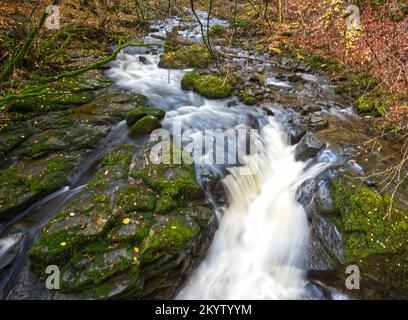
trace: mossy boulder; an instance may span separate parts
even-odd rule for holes
[[[100,168],[84,190],[69,201],[45,227],[38,241],[29,252],[32,270],[41,278],[46,278],[45,268],[50,264],[57,264],[62,271],[61,288],[57,294],[62,299],[67,295],[78,298],[105,299],[112,298],[171,298],[175,290],[181,283],[185,266],[191,263],[191,252],[200,246],[201,236],[208,226],[213,211],[204,203],[204,194],[196,182],[194,166],[186,164],[159,164],[151,162],[151,146],[145,141],[135,145],[124,145],[114,150],[105,156]],[[157,205],[162,201],[166,205]]]
[[[185,73],[180,82],[182,89],[187,90],[194,90],[195,86],[195,82],[200,78],[200,75],[197,73],[193,71],[188,71],[190,72]]]
[[[213,37],[217,37],[222,36],[225,32],[225,28],[222,26],[218,24],[214,24],[213,27],[212,25],[208,31],[208,35]]]
[[[230,96],[233,88],[231,79],[224,79],[220,77],[216,76],[208,75],[200,75],[194,72],[187,72],[181,80],[181,85],[184,89],[193,90],[197,92],[205,97],[212,99],[223,98]]]
[[[151,133],[153,130],[161,127],[160,120],[157,118],[151,115],[147,115],[142,118],[135,123],[131,128],[129,132],[130,137],[131,136],[136,136]]]
[[[380,193],[373,189],[363,185],[359,179],[344,176],[331,179],[330,184],[331,195],[337,214],[329,216],[330,221],[334,222],[342,237],[343,245],[343,260],[339,263],[347,265],[354,263],[358,265],[363,273],[362,286],[364,285],[364,277],[375,277],[382,287],[390,291],[408,292],[408,212],[404,211],[395,203],[391,206],[391,199],[389,195]]]
[[[140,106],[128,112],[126,116],[126,122],[129,127],[132,127],[136,122],[144,117],[149,115],[154,117],[160,120],[165,117],[165,111],[162,110],[158,108],[152,107],[150,107]]]
[[[54,191],[68,183],[69,174],[74,167],[78,162],[80,158],[78,154],[71,154],[55,154],[37,161],[22,161],[0,171],[0,219],[10,214],[18,212],[26,208],[35,201]]]
[[[207,67],[211,60],[211,56],[207,48],[203,45],[194,44],[192,45],[182,46],[176,50],[166,52],[163,54],[159,63],[159,67],[167,69],[199,68],[202,69]]]

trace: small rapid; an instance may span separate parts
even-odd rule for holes
[[[262,129],[263,145],[259,154],[248,157],[246,165],[252,171],[252,175],[242,175],[240,167],[230,168],[230,174],[223,181],[229,195],[230,203],[223,213],[214,239],[207,256],[178,295],[176,299],[298,299],[307,297],[305,274],[303,266],[305,249],[308,239],[308,224],[304,209],[296,200],[296,190],[304,181],[314,177],[328,167],[329,163],[322,162],[311,166],[305,170],[305,163],[295,161],[294,147],[287,144],[283,134],[275,120],[270,118],[268,124]]]

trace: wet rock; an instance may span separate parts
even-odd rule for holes
[[[329,121],[324,118],[320,116],[316,116],[312,115],[309,120],[308,122],[308,126],[312,129],[315,130],[319,130],[327,128],[329,124],[328,122]]]
[[[46,278],[45,267],[51,263],[60,266],[62,274],[61,292],[54,296],[55,299],[71,297],[78,298],[105,299],[110,298],[171,298],[186,276],[185,272],[191,268],[195,259],[195,252],[201,250],[204,239],[208,237],[209,224],[213,211],[205,204],[204,193],[195,181],[194,166],[185,164],[153,164],[150,159],[150,147],[145,141],[136,146],[124,145],[114,150],[105,157],[98,172],[83,191],[68,202],[45,227],[39,240],[29,253],[32,264],[31,270],[41,278]]]
[[[323,244],[329,255],[336,258],[336,270],[344,274],[345,266],[356,263],[362,272],[361,283],[361,288],[375,288],[371,295],[389,296],[403,298],[407,297],[408,279],[406,267],[408,260],[407,246],[408,242],[406,217],[407,213],[395,204],[391,208],[389,195],[379,193],[363,184],[360,179],[354,177],[348,172],[331,177],[328,184],[329,192],[334,210],[323,215],[317,214],[313,216],[313,231]],[[382,292],[377,292],[380,287]]]
[[[289,139],[290,144],[293,145],[299,143],[300,140],[305,136],[306,132],[306,130],[300,126],[292,124],[287,127],[287,132]]]
[[[127,113],[126,118],[126,122],[129,127],[131,127],[137,122],[144,117],[149,115],[154,117],[160,120],[165,117],[165,111],[162,110],[158,108],[150,107],[138,107]]]
[[[70,172],[78,162],[80,158],[79,153],[69,153],[65,154],[57,154],[46,157],[37,161],[22,161],[0,171],[0,219],[9,214],[23,210],[35,201],[68,183],[68,177]]]
[[[40,84],[24,89],[21,95],[28,93],[25,97],[19,98],[13,101],[9,110],[21,112],[32,112],[39,113],[54,110],[60,110],[69,108],[73,106],[80,105],[90,102],[94,99],[94,95],[90,92],[99,89],[104,88],[111,85],[111,80],[96,70],[92,70],[77,76],[64,78],[54,82],[50,85],[46,87]]]
[[[287,76],[287,80],[290,82],[298,82],[303,80],[301,76],[295,73],[294,73],[292,74],[291,74]]]
[[[84,149],[91,149],[95,148],[98,142],[110,132],[110,126],[96,126],[82,125],[76,124],[78,125],[54,130],[48,130],[34,135],[29,139],[24,142],[19,150],[14,153],[20,156],[28,156],[31,158],[40,158],[53,152],[64,151],[74,151]]]
[[[262,108],[262,109],[265,113],[267,116],[274,116],[274,112],[271,110],[265,107]]]
[[[146,64],[147,64],[147,58],[143,56],[139,56],[139,58],[138,58],[141,63]]]
[[[73,120],[95,125],[112,125],[124,119],[129,111],[133,110],[137,106],[145,106],[147,102],[146,97],[139,95],[132,95],[120,92],[108,92],[97,96],[95,100],[90,103],[70,109],[70,118]],[[43,125],[47,128],[53,127],[52,121],[48,121]],[[49,114],[46,119],[50,119]]]
[[[301,108],[301,113],[303,114],[307,114],[320,111],[321,109],[321,107],[317,105],[306,105]]]
[[[12,262],[18,254],[21,254],[21,250],[26,234],[22,232],[10,234],[0,239],[0,270],[1,270]]]
[[[306,133],[300,141],[296,147],[295,152],[295,159],[298,161],[304,161],[314,157],[325,147],[325,143],[322,142],[316,138],[313,134],[309,133]]]
[[[129,132],[129,136],[137,136],[139,135],[151,133],[153,130],[161,127],[160,120],[154,116],[148,115],[142,118],[135,123],[131,128]]]
[[[237,105],[237,101],[236,99],[232,99],[228,101],[227,104],[228,107],[232,107]]]
[[[11,151],[31,136],[33,135],[33,130],[28,128],[21,128],[19,129],[13,130],[0,135],[0,159],[4,159],[5,156]],[[0,168],[2,164],[3,163],[0,163]]]

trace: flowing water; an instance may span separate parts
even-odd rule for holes
[[[305,170],[305,163],[295,161],[294,147],[288,145],[277,123],[272,118],[262,131],[264,146],[259,154],[249,157],[246,164],[253,171],[253,175],[242,175],[240,168],[232,168],[229,175],[223,181],[230,197],[230,203],[223,214],[211,248],[207,257],[201,264],[186,285],[177,296],[178,299],[294,299],[306,297],[305,286],[304,258],[305,248],[308,238],[308,225],[304,209],[296,200],[295,194],[298,187],[306,180],[314,177],[328,167],[327,163],[319,163]]]
[[[187,70],[165,70],[158,67],[159,55],[162,51],[159,46],[154,48],[128,48],[120,53],[107,72],[108,76],[113,79],[117,87],[147,96],[150,104],[167,110],[166,116],[162,121],[162,127],[174,133],[176,124],[180,124],[180,131],[190,133],[180,137],[179,141],[187,150],[193,152],[196,160],[209,155],[187,147],[193,139],[205,139],[207,129],[221,129],[260,128],[258,147],[258,153],[245,157],[244,167],[250,168],[251,174],[242,174],[242,168],[223,164],[196,164],[197,179],[202,184],[208,174],[222,179],[229,196],[229,205],[222,208],[219,218],[219,226],[208,254],[177,295],[176,299],[292,299],[311,298],[306,286],[304,258],[309,232],[309,227],[304,209],[296,200],[296,191],[303,182],[316,176],[331,165],[334,157],[321,157],[321,161],[315,163],[295,161],[294,146],[290,145],[279,120],[286,118],[286,112],[278,105],[268,105],[260,107],[249,107],[240,103],[233,107],[228,107],[228,100],[208,100],[194,93],[181,90],[180,79]],[[128,141],[124,121],[116,126],[79,172],[71,184],[40,201],[1,227],[1,232],[7,229],[32,234],[24,252],[35,240],[43,226],[68,199],[82,190],[94,172],[103,156],[109,150]],[[162,36],[173,27],[181,23],[176,17],[152,26],[156,30],[145,38],[146,42],[160,43],[156,36]],[[196,23],[186,23],[191,28],[184,28],[181,35],[200,42],[200,31]],[[19,241],[17,237],[7,237],[0,240],[0,255],[5,254],[10,247],[18,245]],[[274,112],[275,117],[266,117],[265,108]],[[210,24],[227,24],[217,19],[211,19]],[[269,80],[272,84],[281,86],[282,82]],[[245,143],[236,147],[246,149]],[[241,55],[250,55],[242,50]],[[199,13],[204,20],[203,13]]]

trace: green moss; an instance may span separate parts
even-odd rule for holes
[[[142,179],[148,185],[159,193],[163,195],[172,197],[175,201],[176,198],[180,204],[188,200],[193,200],[202,198],[203,194],[201,188],[196,182],[194,168],[192,165],[184,164],[172,164],[173,157],[168,165],[162,163],[158,164],[150,163],[142,169],[135,169],[131,172],[131,176],[135,178]]]
[[[386,289],[394,292],[408,290],[408,233],[408,213],[394,205],[390,208],[391,200],[390,195],[377,193],[376,191],[361,184],[360,180],[345,177],[335,178],[330,183],[333,202],[340,215],[330,218],[341,232],[344,246],[344,264],[357,263],[363,273],[363,285],[365,273],[375,278]]]
[[[197,235],[200,229],[198,225],[192,220],[179,216],[168,216],[153,227],[151,232],[141,245],[141,252],[143,259],[148,261],[157,259],[163,256],[173,255],[188,245]]]
[[[245,104],[250,105],[255,105],[257,102],[257,100],[255,96],[246,92],[244,92],[239,94],[239,97]]]
[[[160,120],[154,116],[148,115],[142,118],[135,123],[131,128],[129,132],[130,137],[131,136],[137,136],[139,135],[151,133],[153,130],[161,127]]]
[[[119,215],[113,225],[113,228],[107,233],[106,239],[111,242],[125,242],[134,241],[139,242],[143,240],[149,233],[150,228],[154,225],[155,221],[153,214],[149,212],[132,212]],[[123,223],[125,221],[128,223]]]
[[[76,158],[68,155],[59,155],[33,162],[20,162],[6,169],[0,170],[0,216],[12,211],[22,210],[35,200],[67,184],[68,180],[68,175],[73,168]]]
[[[28,128],[22,128],[11,131],[10,131],[0,135],[0,156],[1,158],[5,157],[8,153],[18,146],[23,142],[33,135],[33,130]]]
[[[67,92],[62,89],[57,90],[53,89],[48,89],[50,90],[45,90],[40,94],[33,96],[29,96],[21,98],[15,99],[10,108],[10,110],[14,111],[23,112],[36,112],[40,113],[52,110],[60,110],[68,108],[72,106],[85,104],[90,102],[94,99],[94,95],[92,93],[82,92],[77,93]]]
[[[211,56],[207,48],[203,45],[192,45],[188,46],[183,46],[177,50],[164,53],[160,61],[159,66],[163,68],[170,69],[196,68],[206,68],[211,60]]]
[[[222,26],[218,24],[213,24],[215,25],[211,26],[208,32],[208,34],[209,36],[218,37],[223,35],[225,31],[225,28]]]
[[[224,79],[216,76],[208,75],[200,75],[195,72],[188,72],[181,78],[181,85],[183,89],[190,90],[194,90],[204,96],[208,98],[214,98],[212,99],[221,98],[225,98],[231,95],[232,89],[232,81],[229,79]]]
[[[136,185],[130,185],[123,190],[118,196],[116,203],[117,206],[126,212],[137,211],[151,211],[154,209],[157,196],[153,191],[149,190],[142,186]]]
[[[148,115],[152,116],[160,120],[165,117],[165,111],[162,110],[158,108],[140,106],[142,107],[138,107],[133,110],[129,111],[126,116],[126,122],[129,127],[131,127],[138,121],[144,117]]]
[[[341,214],[342,218],[342,224],[339,228],[343,231],[345,248],[345,261],[350,262],[365,258],[371,255],[399,252],[408,248],[408,238],[407,233],[408,217],[407,213],[394,206],[390,209],[390,201],[388,195],[381,195],[367,187],[359,185],[359,181],[354,181],[345,178],[332,181],[332,196],[335,206]],[[389,218],[385,217],[389,214]]]
[[[196,82],[199,78],[200,77],[199,74],[193,71],[192,71],[185,73],[182,78],[180,83],[182,88],[186,90],[193,90],[195,87],[195,80]]]
[[[232,89],[232,85],[230,81],[223,81],[225,80],[215,76],[201,76],[195,83],[195,90],[199,93],[208,98],[225,98],[230,96]]]

